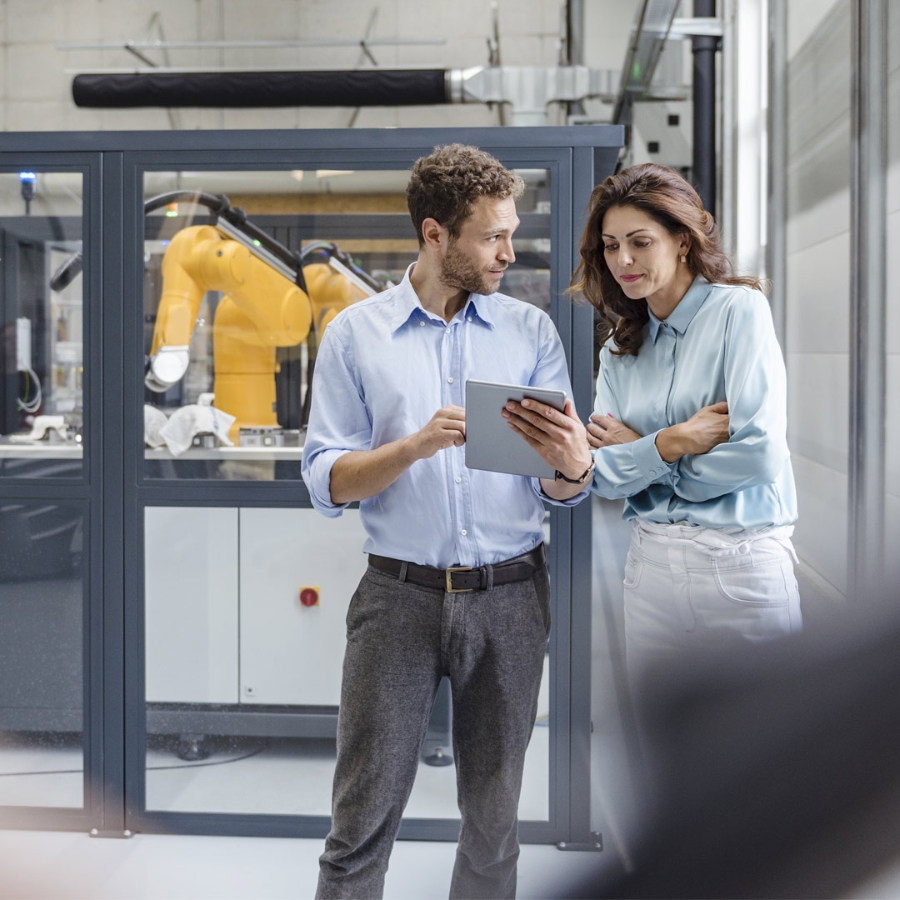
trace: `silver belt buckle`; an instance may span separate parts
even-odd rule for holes
[[[461,572],[472,571],[473,567],[467,566],[459,566],[445,569],[446,593],[453,593],[472,592],[475,588],[461,588],[457,589],[452,586],[452,573],[457,572]]]

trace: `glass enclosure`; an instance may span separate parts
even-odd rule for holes
[[[300,470],[319,339],[338,311],[402,279],[418,250],[404,197],[412,161],[436,145],[462,141],[483,147],[520,173],[525,183],[514,244],[518,261],[505,273],[503,292],[550,312],[568,357],[577,408],[589,406],[589,320],[565,298],[580,210],[594,183],[614,167],[623,129],[589,125],[573,128],[83,133],[76,135],[7,134],[0,155],[0,623],[0,827],[90,830],[107,837],[143,832],[324,836],[327,831],[347,606],[366,563],[358,509],[329,520],[314,512]],[[543,523],[550,561],[553,622],[519,810],[522,841],[597,845],[589,832],[589,509],[576,509],[549,508]],[[458,830],[451,705],[446,683],[438,692],[401,834],[407,838],[452,840]]]
[[[144,474],[146,479],[299,480],[317,341],[332,318],[344,307],[400,281],[417,256],[417,242],[404,199],[408,170],[307,170],[254,172],[150,172],[145,175],[144,275],[145,425]],[[146,751],[146,810],[329,816],[347,606],[366,565],[358,510],[347,510],[339,520],[326,520],[310,508],[147,506],[144,512]],[[551,237],[550,172],[545,169],[519,169],[528,189],[517,207],[522,224],[514,239],[517,260],[504,278],[503,292],[551,310]],[[449,691],[445,682],[435,703],[407,818],[458,819]],[[550,788],[550,664],[548,655],[538,717],[527,758],[520,819],[548,821]]]
[[[78,172],[24,171],[0,173],[0,273],[3,340],[0,344],[0,476],[20,478],[80,478],[82,474],[82,441],[84,430],[84,305],[82,269],[82,174]]]
[[[84,802],[84,691],[83,628],[87,582],[83,562],[85,515],[80,506],[49,502],[20,501],[0,500],[0,649],[0,806],[82,807]]]

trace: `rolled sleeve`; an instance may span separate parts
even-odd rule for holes
[[[350,450],[321,450],[310,460],[308,466],[305,458],[302,475],[310,494],[310,498],[314,508],[328,517],[338,517],[349,504],[334,504],[331,499],[330,490],[330,482],[331,472],[335,461]]]
[[[341,340],[335,319],[325,332],[317,357],[312,389],[313,393],[301,472],[314,508],[326,516],[337,518],[349,504],[334,504],[331,499],[330,484],[332,467],[339,457],[354,450],[366,450],[371,448],[372,430],[368,415],[353,368],[351,353]]]

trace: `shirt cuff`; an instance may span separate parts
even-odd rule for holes
[[[661,429],[637,440],[631,444],[635,468],[640,472],[646,475],[651,483],[673,469],[675,463],[667,463],[660,455],[655,440]]]
[[[330,486],[331,471],[337,459],[351,451],[344,449],[323,451],[317,454],[307,472],[306,482],[312,504],[317,511],[329,517],[338,517],[351,503],[335,504],[331,501]]]
[[[564,500],[559,500],[551,497],[544,492],[542,487],[540,478],[531,478],[532,487],[538,497],[542,502],[557,506],[566,507],[574,507],[590,494],[590,489],[592,480],[588,479],[581,492],[571,498]]]

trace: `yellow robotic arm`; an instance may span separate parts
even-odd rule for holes
[[[183,377],[188,368],[190,341],[204,294],[211,289],[223,293],[213,321],[214,406],[236,417],[229,436],[237,443],[240,427],[276,425],[276,348],[293,346],[305,340],[314,325],[319,335],[339,310],[376,292],[341,265],[314,263],[304,268],[306,292],[286,276],[291,272],[267,253],[258,250],[227,224],[191,226],[175,234],[162,260],[162,289],[145,383],[153,391],[165,391]]]

